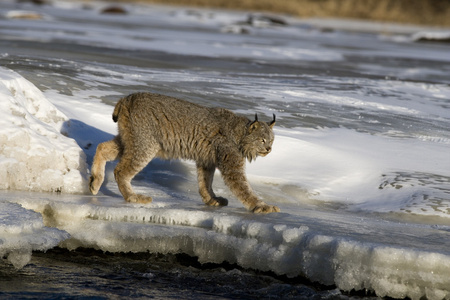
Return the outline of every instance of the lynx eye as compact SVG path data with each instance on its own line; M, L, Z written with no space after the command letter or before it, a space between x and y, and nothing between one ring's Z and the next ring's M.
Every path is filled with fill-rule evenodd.
M261 141L264 145L266 143L266 139L262 139Z

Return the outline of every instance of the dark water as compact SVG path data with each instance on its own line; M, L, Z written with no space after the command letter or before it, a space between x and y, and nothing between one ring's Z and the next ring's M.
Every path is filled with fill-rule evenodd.
M35 252L29 265L18 271L9 265L2 264L0 268L0 299L122 299L126 298L139 299L323 299L376 298L360 294L343 294L333 286L325 286L312 283L302 278L289 279L272 274L242 269L235 265L225 264L199 264L196 259L185 255L162 255L146 253L132 254L114 254L88 249L73 251L57 248L43 253Z

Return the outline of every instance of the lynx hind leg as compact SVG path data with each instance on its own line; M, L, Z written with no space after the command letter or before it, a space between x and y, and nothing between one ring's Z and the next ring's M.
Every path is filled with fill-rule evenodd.
M148 149L142 150L135 147L129 147L130 149L125 148L122 156L114 171L115 178L119 189L124 198L127 202L138 203L148 203L152 202L152 198L148 196L137 194L132 190L131 181L137 173L138 173L151 161L157 152L157 149L152 149L152 147L148 145Z
M95 195L97 194L104 180L106 162L118 159L120 155L121 149L120 140L117 135L114 139L103 143L99 144L96 150L91 170L91 175L89 183L89 188L92 194Z
M197 165L197 171L199 188L199 192L202 198L204 203L210 206L224 206L228 205L228 200L222 197L217 197L212 189L212 184L214 176L215 169L214 165L213 167L205 168L201 166Z

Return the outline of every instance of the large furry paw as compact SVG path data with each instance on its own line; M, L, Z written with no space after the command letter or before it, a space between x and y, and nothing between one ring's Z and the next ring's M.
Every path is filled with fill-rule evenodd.
M204 200L205 204L211 206L227 206L228 204L228 200L222 197L214 197L207 201Z
M265 213L280 212L280 210L277 206L269 205L268 205L263 202L259 203L252 209L253 214L254 213Z
M89 182L89 186L90 192L94 195L96 195L98 192L103 182L103 179L98 177L91 176Z
M136 203L140 203L144 204L152 202L152 198L150 196L146 196L138 194L136 194L129 196L126 200L127 202Z

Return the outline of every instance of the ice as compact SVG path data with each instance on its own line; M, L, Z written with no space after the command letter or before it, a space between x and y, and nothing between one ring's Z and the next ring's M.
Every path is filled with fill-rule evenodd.
M60 244L69 249L88 247L113 252L185 253L197 257L202 264L208 262L219 263L223 262L236 263L243 267L275 272L280 275L295 276L300 275L327 285L336 284L338 288L345 290L374 290L380 296L418 299L425 295L430 299L442 299L449 296L448 275L450 271L450 256L445 250L448 246L447 232L438 232L426 226L415 228L393 222L381 222L368 219L351 219L350 215L339 216L306 210L303 215L282 213L278 215L263 216L249 215L236 208L226 211L210 209L190 203L169 204L165 207L124 204L120 198L102 197L97 199L74 197L61 200L49 198L43 199L27 199L19 197L16 201L26 207L43 214L45 221L70 233L71 237ZM418 239L444 239L439 242L426 245L408 245L411 235ZM330 220L336 228L326 227ZM388 238L383 232L393 232Z
M87 167L84 154L74 140L66 137L60 131L64 122L68 121L67 117L54 107L34 85L16 73L6 68L0 68L0 99L2 108L0 112L0 169L0 188L5 189L37 191L45 191L79 193L86 191L86 183Z
M212 13L212 17L193 16L163 7L154 6L152 10L130 6L126 9L133 15L132 25L134 29L133 37L128 34L128 30L121 27L111 28L107 24L113 20L118 25L131 21L124 16L99 15L100 7L96 2L93 10L78 9L79 13L83 14L86 19L102 20L106 25L93 28L88 23L76 22L72 24L60 24L57 28L50 22L35 23L31 28L26 22L15 26L23 26L23 30L9 30L10 23L0 21L0 25L5 26L0 30L9 35L21 36L31 34L35 39L49 41L57 39L79 44L112 46L123 49L154 50L186 55L198 55L208 57L220 57L249 58L258 57L262 59L294 59L318 61L333 61L342 59L342 54L323 49L317 53L317 46L306 43L300 43L294 39L290 44L283 47L274 46L271 42L261 44L261 40L256 40L250 35L243 44L240 38L232 34L224 35L216 34L229 24L247 18L247 14ZM182 36L170 29L162 29L155 31L146 30L148 25L157 25L161 22L167 22L167 16L171 16L170 27L183 27L185 32ZM283 30L273 29L268 35L287 34ZM70 10L57 12L64 17L70 16ZM7 15L13 13L9 11Z
M17 204L7 202L0 200L0 256L4 258L16 268L21 268L27 264L31 259L32 251L44 251L52 248L58 245L62 241L68 238L69 234L61 230L54 228L45 227L43 221L41 214L28 210Z

